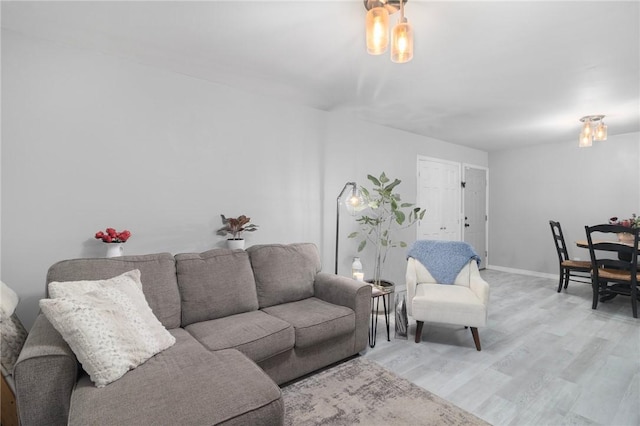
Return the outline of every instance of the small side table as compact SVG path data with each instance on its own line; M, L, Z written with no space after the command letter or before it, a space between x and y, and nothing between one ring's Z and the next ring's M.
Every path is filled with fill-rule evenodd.
M378 317L377 312L379 309L380 299L382 299L386 327L387 341L390 341L389 324L390 294L394 291L391 289L381 289L372 285L371 308L371 322L369 330L369 345L372 349L376 344L376 340Z

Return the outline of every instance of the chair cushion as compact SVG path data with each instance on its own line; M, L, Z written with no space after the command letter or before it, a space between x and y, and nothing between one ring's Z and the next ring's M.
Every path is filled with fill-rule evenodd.
M560 264L564 267L576 269L582 269L585 271L589 271L591 268L591 262L589 261L566 260L565 260Z
M412 316L419 321L460 325L475 327L486 326L487 312L486 307L473 291L466 287L456 285L424 284L417 285L415 296L412 300Z
M620 281L627 281L631 282L631 275L630 271L618 270L610 269L606 269L602 268L604 269L599 269L598 274L599 279L608 279ZM637 275L637 281L640 282L640 272Z
M191 324L184 328L209 350L214 351L231 348L237 349L255 362L259 362L290 349L294 348L294 330L291 324L261 311L252 311L213 320Z
M72 395L68 425L88 425L93 424L116 425L207 425L220 424L228 421L254 425L282 424L284 412L280 389L262 370L238 351L228 350L213 353L207 350L183 329L173 329L172 333L177 341L174 346L155 356L135 370L131 371L120 379L103 388L95 388L85 375L80 378Z
M248 255L243 251L223 249L215 249L199 254L193 253L175 255L178 284L182 300L182 325L186 326L192 323L214 319L258 309L258 303L255 283Z
M295 330L295 347L305 348L342 335L354 332L355 328L355 312L349 308L329 303L314 297L303 300L262 309L267 313L292 324Z
M301 243L286 245L277 244L265 245L256 245L246 249L249 254L255 278L260 308L306 299L314 295L314 283L316 274L320 271L321 265L317 247L310 243Z

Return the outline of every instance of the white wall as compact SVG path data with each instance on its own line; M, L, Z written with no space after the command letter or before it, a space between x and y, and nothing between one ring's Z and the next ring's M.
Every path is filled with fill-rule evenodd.
M597 142L590 148L578 148L576 141L494 152L489 154L490 174L490 192L489 249L490 265L544 273L558 274L558 261L548 222L553 219L561 223L570 254L576 258L588 259L588 250L575 247L574 241L586 238L584 226L606 223L611 216L630 217L632 213L640 214L640 174L638 165L640 157L640 132L609 137L607 141Z
M78 257L103 257L105 245L93 238L94 233L108 226L133 232L125 247L126 254L202 251L223 245L225 239L214 234L221 225L219 215L249 214L261 230L247 235L247 244L308 241L319 245L326 271L333 271L335 235L335 198L346 181L365 182L367 173L377 174L383 170L403 180L401 191L408 201L415 200L417 153L486 166L488 154L359 121L357 119L270 100L230 88L98 53L22 36L2 30L2 205L1 278L22 296L17 313L29 328L38 310L37 301L44 296L46 269L56 261ZM403 278L404 253L399 253L390 261L389 278L398 282ZM341 240L344 274L356 248ZM355 168L348 154L358 152ZM408 242L414 241L413 229L406 236ZM365 255L362 261L370 267L372 262Z
M325 247L335 246L336 198L346 182L352 181L371 189L371 184L367 179L368 174L379 176L383 171L391 178L399 178L402 182L397 188L404 202L415 203L417 190L417 156L423 155L484 166L488 166L488 154L484 152L380 126L360 122L349 117L332 114L330 115L326 145L324 210L325 240ZM355 218L350 217L343 208L341 216L339 271L342 275L350 274L351 261L357 253L357 241L346 238L350 232L357 229ZM384 278L403 286L406 263L406 250L394 249L389 253L389 257L385 265ZM362 261L366 277L373 276L373 249L368 246L362 254ZM402 232L402 239L408 244L415 242L416 230L414 226ZM325 250L324 265L334 265L335 247L329 250Z

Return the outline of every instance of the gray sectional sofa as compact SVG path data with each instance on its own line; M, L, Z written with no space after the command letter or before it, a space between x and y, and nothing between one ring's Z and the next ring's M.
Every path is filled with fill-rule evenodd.
M284 408L279 385L358 353L366 348L371 287L347 278L321 272L317 248L312 244L252 246L247 251L216 249L198 254L157 254L106 259L74 259L56 263L49 270L46 282L106 279L134 269L140 269L143 292L154 314L176 339L176 343L105 387L95 387L66 343L42 313L36 319L14 370L20 420L23 425L145 425L201 425L224 424L263 425L282 424L284 417Z

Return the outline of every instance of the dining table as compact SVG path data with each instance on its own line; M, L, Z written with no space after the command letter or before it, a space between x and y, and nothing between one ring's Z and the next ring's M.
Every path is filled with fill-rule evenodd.
M585 240L578 240L575 242L577 247L589 249L588 240L584 239ZM629 247L633 246L633 242L619 241L607 241ZM604 240L593 240L594 245L595 243L604 242ZM640 242L638 245L638 251L640 254Z
M586 239L582 240L576 240L576 246L582 248L589 249L588 240ZM622 246L632 247L634 242L621 241L606 241L611 242L616 244L620 244ZM619 259L624 260L631 261L630 254L628 253L623 253L619 252ZM593 243L596 244L600 242L604 242L604 240L594 240ZM638 245L638 253L640 256L640 242Z

